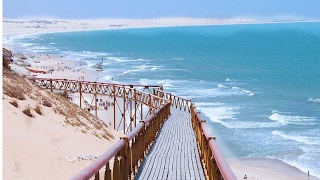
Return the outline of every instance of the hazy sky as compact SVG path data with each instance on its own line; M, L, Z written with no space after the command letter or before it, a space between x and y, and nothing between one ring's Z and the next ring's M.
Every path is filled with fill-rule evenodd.
M320 0L112 0L25 0L3 0L3 15L10 18L41 18L45 17L62 18L138 18L183 17L210 17L222 18L249 17L275 19L278 18L288 18L293 19L297 18L312 19L316 18L320 20Z

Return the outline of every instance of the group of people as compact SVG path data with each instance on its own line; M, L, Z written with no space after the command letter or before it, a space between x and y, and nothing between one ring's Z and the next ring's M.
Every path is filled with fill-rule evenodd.
M114 106L114 103L106 101L102 101L104 100L100 99L100 102L97 98L96 100L97 102L99 107L101 107L97 109L99 110L106 110L106 111L108 110L110 106ZM96 109L95 106L90 105L87 101L84 101L87 109L89 110L87 111L94 110Z
M103 109L107 111L110 106L114 106L114 103L113 103L106 101L104 102L101 98L100 101L98 105L101 107L103 107Z

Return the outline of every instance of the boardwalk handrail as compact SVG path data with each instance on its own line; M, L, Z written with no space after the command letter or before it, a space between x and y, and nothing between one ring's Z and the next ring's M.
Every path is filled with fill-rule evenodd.
M190 112L193 128L196 136L198 148L204 171L208 179L224 179L233 180L237 178L234 175L222 154L215 140L216 138L211 135L207 127L205 122L197 111L192 101L164 91L162 86L132 85L82 81L62 79L30 78L30 80L36 82L40 87L52 90L54 89L79 92L90 93L101 93L107 95L128 99L148 106L150 114L145 120L141 119L140 123L126 135L128 137L122 137L117 143L90 165L72 178L72 180L81 179L88 179L95 175L95 179L100 179L99 171L104 165L106 168L104 174L106 179L129 179L136 174L145 156L155 139L155 138L163 123L170 113L170 106L186 111ZM109 162L114 157L114 162L112 170L110 171ZM141 91L135 88L145 88ZM150 93L142 91L147 89ZM81 108L81 100L80 105Z
M194 131L195 131L197 142L198 144L200 157L203 163L204 168L205 170L205 174L209 177L207 178L211 180L218 179L235 180L237 179L232 171L229 166L221 152L216 142L216 137L212 136L209 131L206 124L206 121L202 119L199 112L197 112L196 108L192 102L190 109L191 107L191 117Z
M62 90L79 92L88 93L100 93L114 96L123 98L127 94L132 94L132 98L134 96L132 92L135 92L138 96L136 100L146 105L149 105L156 109L159 105L164 103L164 99L158 96L153 95L152 91L155 91L149 88L158 89L162 89L162 86L152 85L133 85L109 83L99 82L95 82L83 81L63 79L38 78L30 78L29 80L34 82L41 87L46 89L50 89L51 93L54 90ZM148 93L138 90L139 87L149 91Z
M86 110L95 112L95 116L98 116L98 106L97 95L103 95L108 96L112 99L108 102L112 103L114 113L113 116L113 124L108 124L116 130L122 130L125 134L132 130L132 127L137 125L139 121L144 119L153 112L152 111L158 108L169 101L153 94L154 89L162 89L162 86L135 85L119 84L99 82L80 81L76 80L61 79L39 78L30 78L29 80L33 82L40 87L48 90L52 92L57 91L55 92L63 91L66 96L68 92L72 92L79 93L79 104L80 108L86 108ZM120 112L119 113L121 117L117 117L116 112ZM93 94L89 96L84 96L84 94ZM119 101L117 98L124 99ZM130 119L132 121L126 121Z
M157 96L167 100L171 101L171 105L176 108L182 110L186 111L187 109L190 114L190 106L192 103L192 101L191 100L180 97L168 92L165 92L158 88L155 88L154 90L154 94Z
M170 102L169 102L157 109L153 114L149 116L144 120L139 123L127 136L128 137L123 137L105 153L87 167L70 179L73 180L85 180L95 176L95 179L100 179L99 171L105 166L104 179L129 179L136 174L144 158L144 154L149 150L152 144L155 139L157 132L160 130L161 126L170 113ZM109 161L114 157L114 162L112 171L109 166Z

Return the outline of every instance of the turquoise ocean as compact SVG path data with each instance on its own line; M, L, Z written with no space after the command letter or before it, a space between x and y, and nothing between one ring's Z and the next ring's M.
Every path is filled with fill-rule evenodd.
M100 78L107 82L113 82L131 84L149 84L164 85L164 90L193 100L207 123L212 135L216 136L220 148L226 158L272 158L281 160L304 171L320 177L320 22L314 22L295 23L253 24L153 28L142 28L113 30L54 33L12 37L3 43L13 44L25 52L59 54L63 54L67 60L86 60L90 69L103 57L105 70L100 74Z

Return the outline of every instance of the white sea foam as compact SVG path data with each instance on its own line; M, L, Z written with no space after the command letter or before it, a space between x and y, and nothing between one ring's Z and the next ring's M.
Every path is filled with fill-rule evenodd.
M144 79L140 79L138 82L142 85L152 85L154 81L155 80Z
M269 119L277 122L282 125L293 124L311 124L311 122L317 120L313 117L299 116L293 116L280 114L282 112L276 111L272 111L272 115L269 116Z
M188 94L192 94L196 97L213 97L226 96L239 95L239 93L233 91L229 91L226 89L219 88L217 87L218 88L208 89L192 88L184 89L184 92Z
M271 132L273 133L271 134L279 136L285 139L291 140L302 143L310 145L320 145L320 137L314 137L302 136L297 134L289 135L284 133L284 132L276 130L275 130Z
M166 80L162 80L156 81L156 84L162 85L166 88L174 86L171 84L175 82L169 79L164 79Z
M102 78L109 81L113 80L113 77L110 75L106 75Z
M232 80L228 78L226 80L227 82L231 82Z
M203 113L206 116L213 122L218 123L230 129L250 129L265 128L276 127L280 126L275 123L265 122L244 121L239 121L234 117L239 113L235 111L239 108L235 107L226 106L214 107L209 107L197 106L197 109Z
M115 57L109 56L111 57L107 57L107 60L118 62L118 63L129 62L144 61L146 60L140 59L142 58L136 59L129 59L126 57Z
M235 118L234 116L238 113L236 112L235 111L235 107L226 106L210 107L197 106L197 109L201 112L206 116L209 117L210 121L217 123L219 123L227 127L228 128L235 128L228 122L223 121L225 120L235 120Z
M320 99L315 99L310 97L308 100L309 102L320 103Z
M131 74L132 75L137 73L133 73L137 71L136 69L132 69L134 70L129 70L122 73L125 74Z
M216 103L209 102L211 103L205 102L196 102L195 105L198 106L220 106L225 105L223 103L215 102Z
M255 94L251 91L243 89L242 91L246 93L250 96L254 96Z
M316 159L309 159L311 160L309 162L304 163L295 161L296 160L287 160L285 159L282 161L292 166L296 167L302 171L304 172L308 172L309 170L309 172L312 176L316 176L316 177L320 178L320 170L318 169L314 169L317 168L314 164L312 165L310 165L310 162L311 161L312 162Z
M222 84L218 84L217 87L222 88L226 88L228 87Z

